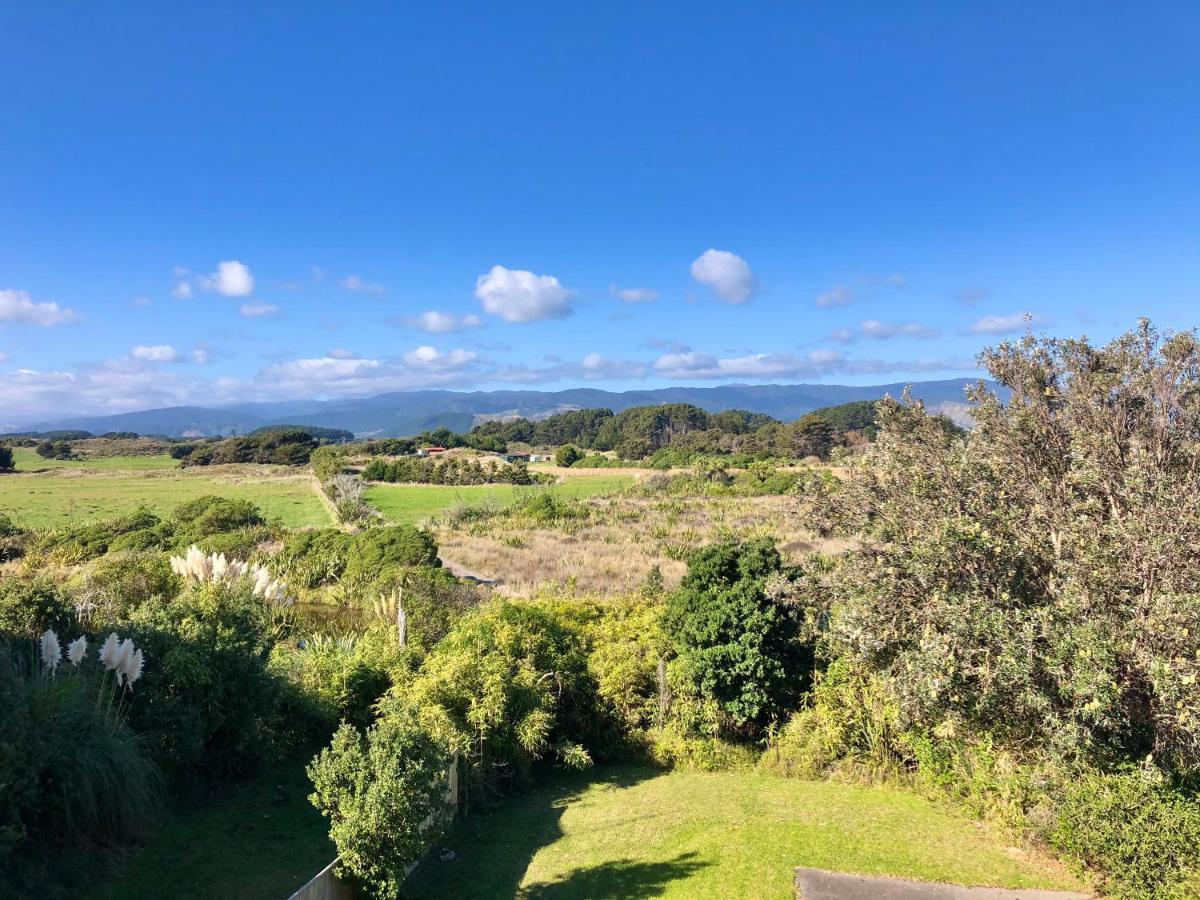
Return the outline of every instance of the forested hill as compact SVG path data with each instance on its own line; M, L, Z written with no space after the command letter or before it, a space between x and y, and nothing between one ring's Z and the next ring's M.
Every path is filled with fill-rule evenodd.
M888 394L898 396L907 385L901 383L861 386L809 384L767 385L732 384L715 387L680 387L616 392L585 388L556 391L514 390L463 392L435 390L390 393L359 399L244 404L217 409L202 407L181 407L19 424L20 430L82 429L93 433L124 431L180 437L230 433L245 434L265 426L282 424L343 429L361 436L409 436L440 427L462 432L490 419L523 417L535 420L567 410L605 408L620 412L632 407L684 402L710 412L738 409L767 415L787 423L815 410L850 402L877 400ZM970 379L912 382L913 393L931 408L955 416L962 412L965 387L974 381Z

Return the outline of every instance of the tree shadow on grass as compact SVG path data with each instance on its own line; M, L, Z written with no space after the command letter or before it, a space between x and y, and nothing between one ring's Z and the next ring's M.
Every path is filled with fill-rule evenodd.
M456 823L443 843L455 851L452 861L442 861L436 846L417 867L404 885L403 895L407 898L484 898L600 896L605 894L588 893L595 887L572 888L569 878L560 885L539 885L536 890L555 890L563 893L522 894L520 886L530 862L539 850L563 837L560 821L565 808L588 789L600 784L622 789L661 774L658 770L634 767L617 767L584 773L556 773L527 794L513 796L500 803L492 812L476 813ZM652 867L626 862L616 862L611 866ZM655 896L636 889L630 896ZM618 873L609 873L609 884ZM648 881L652 873L646 872L642 877ZM580 870L580 877L593 870Z
M590 900L602 898L660 897L671 882L687 877L712 864L696 858L696 853L683 853L673 859L656 863L619 860L572 872L553 882L532 885L517 895L525 900Z

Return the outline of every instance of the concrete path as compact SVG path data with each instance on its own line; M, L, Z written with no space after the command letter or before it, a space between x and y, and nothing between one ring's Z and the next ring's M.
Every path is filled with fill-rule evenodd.
M795 879L798 900L1090 900L1092 895L1070 892L1024 889L1011 890L996 888L966 887L956 885L881 877L871 877L829 872L817 869L797 868Z

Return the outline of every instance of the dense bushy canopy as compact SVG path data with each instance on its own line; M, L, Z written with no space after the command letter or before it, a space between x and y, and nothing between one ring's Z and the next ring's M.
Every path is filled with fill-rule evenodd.
M1192 332L1161 337L1146 324L1102 348L1083 341L1027 338L986 352L982 360L996 382L1012 392L1007 405L981 385L975 392L977 428L964 439L953 438L916 404L885 402L880 409L881 436L846 488L815 503L826 527L863 535L865 547L845 560L834 579L827 637L833 647L891 678L908 721L939 729L994 733L1020 745L1049 747L1064 755L1113 762L1151 757L1161 768L1184 775L1200 772L1200 505L1200 347Z

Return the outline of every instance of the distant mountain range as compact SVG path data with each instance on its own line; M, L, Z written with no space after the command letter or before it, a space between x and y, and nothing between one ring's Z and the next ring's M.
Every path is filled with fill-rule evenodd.
M512 390L464 392L437 390L386 393L367 398L320 401L290 401L241 404L219 408L184 406L100 416L87 416L28 423L12 429L42 431L76 429L98 433L124 431L179 437L242 434L267 425L292 424L346 429L362 437L407 436L443 426L460 432L486 420L523 416L536 419L571 409L606 407L618 412L630 407L675 402L689 403L711 412L737 408L766 414L788 422L816 409L853 401L878 399L886 395L899 396L908 382L882 385L862 386L812 384L766 385L733 384L714 387L675 387L617 392L583 388L558 391ZM953 379L910 383L914 394L929 406L962 423L967 411L964 390L974 379Z

